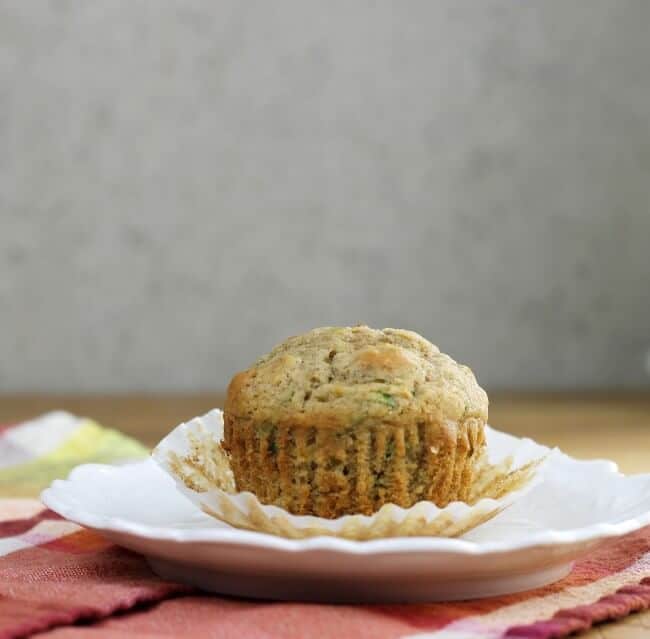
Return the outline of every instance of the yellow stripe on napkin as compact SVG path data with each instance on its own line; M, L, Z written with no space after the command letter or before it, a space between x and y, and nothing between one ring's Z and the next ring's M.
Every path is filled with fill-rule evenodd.
M0 496L22 497L36 496L55 479L66 477L75 466L85 463L113 463L144 458L149 454L148 449L135 440L114 430L103 427L91 420L83 420L78 428L60 445L45 455L15 466L0 469Z

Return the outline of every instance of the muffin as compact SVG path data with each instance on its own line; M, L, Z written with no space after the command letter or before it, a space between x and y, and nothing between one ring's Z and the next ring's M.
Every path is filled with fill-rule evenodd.
M388 502L407 507L426 499L442 507L455 500L467 500L477 463L485 449L484 426L487 419L488 399L469 368L459 364L415 332L397 329L374 330L366 326L319 328L284 341L248 369L235 375L229 386L224 411L224 449L228 454L237 489L254 493L262 503L277 505L294 514L308 514L329 518L350 514L371 514Z

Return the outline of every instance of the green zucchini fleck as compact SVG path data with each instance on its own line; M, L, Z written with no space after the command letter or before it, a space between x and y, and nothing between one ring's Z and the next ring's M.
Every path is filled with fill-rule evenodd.
M381 391L378 392L379 397L378 401L379 401L393 408L397 408L397 401L391 394Z
M267 450L271 455L275 455L277 452L276 440L275 442L276 429L273 424L266 422L256 427L256 432L257 438L261 441L266 439L267 445Z

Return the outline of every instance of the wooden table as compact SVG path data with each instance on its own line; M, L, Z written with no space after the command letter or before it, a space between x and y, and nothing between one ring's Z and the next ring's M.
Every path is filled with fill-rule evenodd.
M650 472L650 392L632 394L610 393L570 394L491 394L490 423L501 429L518 435L531 437L544 444L555 446L578 458L609 458L617 462L624 473ZM99 422L119 429L152 446L168 431L182 421L221 405L223 396L219 394L202 395L125 396L117 397L95 396L48 396L40 395L0 396L0 423L17 422L56 408L95 418ZM629 616L621 622L603 624L582 635L586 638L617 639L639 639L650 636L650 611Z

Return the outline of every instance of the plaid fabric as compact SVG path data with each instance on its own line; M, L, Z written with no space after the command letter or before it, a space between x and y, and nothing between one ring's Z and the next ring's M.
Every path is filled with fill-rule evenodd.
M76 417L64 412L53 412L35 420L20 425L2 428L0 434L0 496L13 497L36 496L55 479L66 477L75 466L84 463L113 463L147 457L148 450L140 443L114 430L102 427L90 419Z
M299 637L350 637L369 638L426 637L442 639L481 639L503 637L538 639L561 637L599 621L620 617L650 605L650 527L609 543L578 562L572 574L556 584L525 593L474 601L421 605L355 606L262 602L203 595L178 584L166 582L153 575L142 558L58 517L32 498L0 498L0 639L27 636L39 632L42 637L144 638L181 636L286 638ZM0 435L0 484L7 493L13 476L21 493L52 478L58 472L64 473L86 455L95 462L142 456L142 446L89 422L60 413L4 430ZM69 458L65 450L71 442Z

